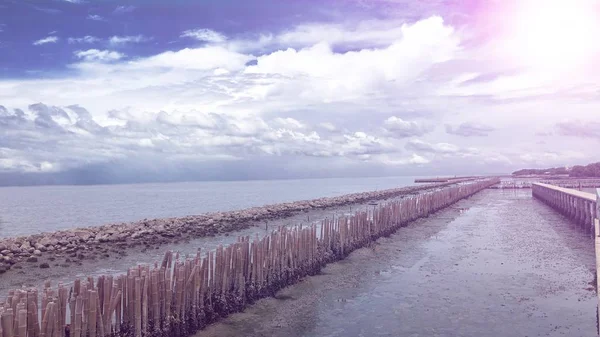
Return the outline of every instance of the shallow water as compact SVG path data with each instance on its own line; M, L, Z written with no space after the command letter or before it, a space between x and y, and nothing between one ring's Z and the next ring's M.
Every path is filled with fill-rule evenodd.
M116 222L127 222L150 218L174 217L199 214L207 212L234 210L269 204L342 195L352 193L394 188L412 185L417 177L346 178L257 181L213 182L199 182L151 184L74 186L0 187L0 237L18 236L78 227L84 227Z
M469 336L593 336L596 328L596 297L593 285L594 252L592 240L564 218L531 196L531 191L508 191L486 190L471 198L401 229L389 238L380 239L375 246L356 251L346 260L327 266L321 275L308 278L299 284L282 290L275 299L263 299L242 313L234 315L198 333L196 337L223 336Z
M322 219L354 214L359 209L373 209L372 202L360 203L323 209L315 209L308 212L299 213L289 217L271 220L265 223L257 223L244 230L212 236L196 238L185 242L174 243L153 246L150 250L143 247L129 248L125 250L128 255L122 256L113 252L109 252L110 257L104 257L96 252L79 251L84 254L98 256L96 260L84 259L80 265L78 259L70 257L66 254L51 261L42 258L36 263L22 263L22 269L13 268L0 276L0 297L5 295L11 290L25 286L29 287L34 286L40 288L46 282L70 284L77 278L85 279L89 276L96 277L110 274L114 275L125 274L128 269L139 264L152 264L156 262L160 263L166 251L172 250L178 252L182 255L195 255L199 248L205 253L215 249L220 245L226 245L235 242L239 236L263 236L280 226L286 226L307 225L313 223L319 223ZM40 262L48 262L52 268L46 269L38 268ZM401 198L401 196L378 201L382 203Z

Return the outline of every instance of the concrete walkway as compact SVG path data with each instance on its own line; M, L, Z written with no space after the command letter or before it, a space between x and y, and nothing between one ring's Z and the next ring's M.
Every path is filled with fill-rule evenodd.
M593 283L594 254L592 241L562 217L540 202L531 198L530 191L506 191L486 190L428 218L414 223L372 246L355 252L346 260L326 267L322 275L312 277L277 294L277 298L261 300L243 313L236 314L200 332L197 336L476 336L595 336L596 326L596 304Z

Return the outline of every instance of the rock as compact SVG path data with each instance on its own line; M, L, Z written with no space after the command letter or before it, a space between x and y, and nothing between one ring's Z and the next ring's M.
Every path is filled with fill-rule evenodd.
M55 246L58 244L58 240L49 238L50 237L44 237L37 243L39 244L46 247L51 246Z
M2 274L8 271L10 268L4 265L3 265L1 266L0 267L0 274Z
M33 254L37 256L41 256L42 255L42 251L38 249L37 249L33 251Z
M47 263L43 263L38 266L42 269L45 269L50 268L49 264Z
M38 259L35 257L30 257L25 261L33 263L38 262Z
M0 251L8 250L7 249L7 248L6 244L0 243Z

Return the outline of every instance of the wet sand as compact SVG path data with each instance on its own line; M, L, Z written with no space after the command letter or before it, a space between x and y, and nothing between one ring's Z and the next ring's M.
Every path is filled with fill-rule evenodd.
M593 242L566 219L532 197L530 191L506 191L486 190L429 217L415 222L388 238L381 239L369 248L357 250L345 260L325 266L321 275L307 278L300 283L280 291L275 298L262 299L242 313L235 314L199 332L195 337L230 336L550 336L594 336L596 329L596 297L593 282L594 255Z

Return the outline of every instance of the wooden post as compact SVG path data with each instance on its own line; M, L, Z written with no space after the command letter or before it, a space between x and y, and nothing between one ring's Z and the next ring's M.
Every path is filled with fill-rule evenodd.
M595 233L595 246L596 266L597 296L598 300L597 313L597 331L600 336L600 188L596 188L596 206L594 231Z
M96 337L97 317L98 299L98 295L97 291L93 290L89 290L89 315L86 320L90 323L88 325L89 331L89 337Z

